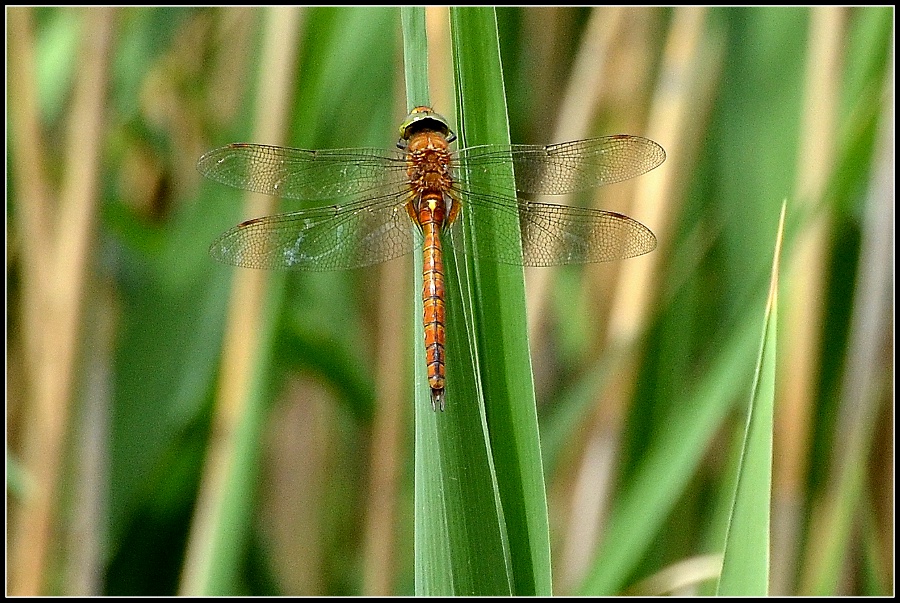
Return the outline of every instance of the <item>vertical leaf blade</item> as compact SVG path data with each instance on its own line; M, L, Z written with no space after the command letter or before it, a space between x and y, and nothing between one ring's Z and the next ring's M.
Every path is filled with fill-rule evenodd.
M768 594L773 431L776 362L778 269L784 224L785 206L783 205L774 255L769 296L765 315L763 333L748 414L747 426L738 474L735 496L727 532L722 572L716 594L728 596L764 596Z
M469 255L468 261L470 280L466 289L472 304L479 385L485 408L485 413L509 553L514 593L518 595L550 595L551 587L548 520L527 331L523 268L487 262L474 262ZM451 8L451 34L458 101L461 146L509 142L506 102L495 11L490 8ZM469 214L466 225L472 245L494 246L501 243L493 239L496 230L491 224L475 223ZM499 183L490 181L472 182L482 190L490 191ZM511 185L514 179L511 166L506 178Z
M416 256L415 325L416 387L415 506L415 589L417 595L507 595L512 593L502 519L489 449L482 404L478 400L478 386L460 293L456 262L449 252L445 258L445 275L447 282L447 371L446 412L433 412L425 373L422 288L423 255ZM404 46L407 81L407 102L410 107L429 104L424 8L404 8L403 12Z

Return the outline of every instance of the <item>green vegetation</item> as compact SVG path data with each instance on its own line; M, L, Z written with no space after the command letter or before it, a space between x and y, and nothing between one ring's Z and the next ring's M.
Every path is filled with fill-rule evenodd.
M234 8L13 9L8 9L7 388L10 594L174 595L503 594L892 594L893 192L893 8L548 9ZM307 148L393 147L400 121L414 104L429 104L450 119L462 145L551 142L619 133L647 136L666 148L666 163L638 179L558 202L596 206L627 214L652 228L660 244L650 255L609 264L528 270L447 254L447 410L432 412L422 351L421 256L344 272L259 272L218 265L206 253L214 237L245 218L304 207L297 201L257 200L200 177L194 166L202 153L230 142L247 141ZM766 311L782 205L786 211L776 306ZM493 245L491 224L466 223L472 245Z

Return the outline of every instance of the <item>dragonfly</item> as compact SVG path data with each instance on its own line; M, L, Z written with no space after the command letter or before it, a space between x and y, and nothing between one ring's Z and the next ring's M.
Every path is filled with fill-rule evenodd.
M397 149L361 148L310 150L238 142L207 152L198 160L198 170L210 179L235 188L296 200L333 203L244 221L220 235L210 246L210 256L223 263L244 268L319 271L359 268L390 260L420 248L424 254L423 275L424 339L432 408L445 410L445 283L443 261L444 244L480 260L527 266L546 266L611 261L645 254L656 248L656 237L648 227L625 215L610 211L541 202L528 196L568 194L631 179L659 166L666 158L662 146L647 138L622 134L547 145L494 144L449 150L456 137L445 118L428 107L415 107L400 125ZM480 246L466 245L460 215L466 212L470 220L492 224L493 243ZM508 174L511 165L515 183Z

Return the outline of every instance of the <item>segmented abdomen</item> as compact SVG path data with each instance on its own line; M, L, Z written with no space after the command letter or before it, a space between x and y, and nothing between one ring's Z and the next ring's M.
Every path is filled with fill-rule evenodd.
M442 200L435 204L430 203L424 198L419 210L419 220L424 238L423 287L424 327L427 369L433 407L444 409L445 365L445 302L444 273L440 234L440 225L443 219Z

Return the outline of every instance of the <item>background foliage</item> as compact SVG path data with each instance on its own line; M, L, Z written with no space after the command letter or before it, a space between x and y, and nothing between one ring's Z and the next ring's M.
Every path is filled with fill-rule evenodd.
M307 148L393 145L405 107L399 9L303 9L282 42L295 53L282 101L266 85L278 76L265 59L274 21L265 9L16 9L8 9L7 148L7 466L9 591L66 594L168 594L191 592L192 576L205 575L204 590L242 594L408 594L413 592L413 322L412 260L344 273L272 275L258 303L231 307L234 272L207 257L208 243L243 217L238 193L201 179L194 167L201 153L232 141L274 142ZM554 593L713 592L750 394L780 206L787 199L775 416L771 593L884 594L893 593L893 8L589 9L506 9L497 12L512 142L540 143L622 132L652 137L668 151L668 161L654 173L580 201L627 213L655 230L661 245L652 255L610 265L527 272L526 292L550 524ZM222 422L224 384L233 374L221 358L235 317L261 317L249 334L253 400L233 423ZM216 445L224 429L237 432L239 466L217 519L216 567L200 568L207 506L203 494L218 474ZM454 115L449 51L440 35L447 14L429 14L432 103L443 115ZM256 120L281 101L288 104L278 141L257 139Z

